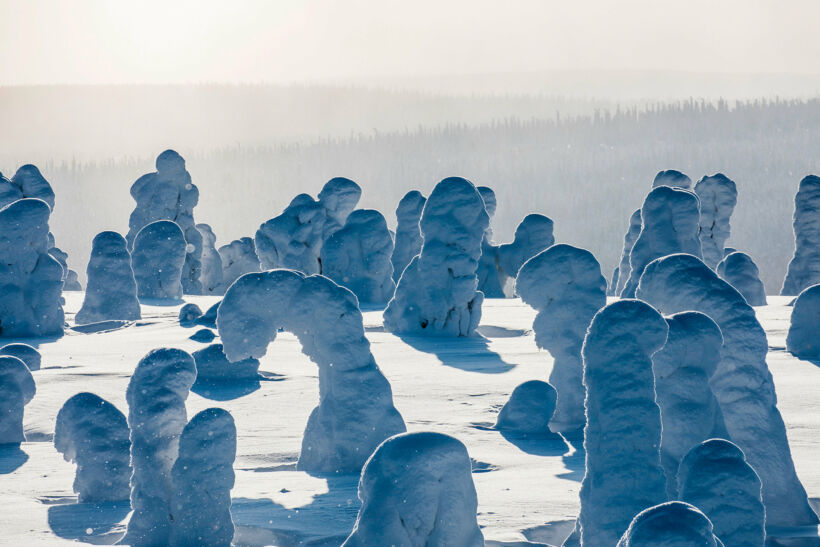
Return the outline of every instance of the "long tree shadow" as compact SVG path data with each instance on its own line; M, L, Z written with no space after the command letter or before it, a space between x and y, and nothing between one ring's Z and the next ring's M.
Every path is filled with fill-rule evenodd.
M360 505L357 495L359 474L321 476L327 480L328 492L316 496L308 505L288 508L268 498L247 498L239 497L232 500L231 512L236 528L234 542L238 545L275 545L283 547L309 545L313 546L340 545L349 534L355 522Z
M515 365L507 362L497 353L489 349L489 340L479 335L471 337L451 337L396 334L403 342L419 351L435 355L442 364L467 371L489 374L497 374L506 372L512 369Z
M124 535L126 528L125 519L130 511L130 504L128 500L118 502L96 503L71 503L51 506L48 510L48 523L53 532L61 538L80 541L93 544L114 544Z
M0 447L0 474L10 474L23 465L29 458L27 454L16 444L2 444Z

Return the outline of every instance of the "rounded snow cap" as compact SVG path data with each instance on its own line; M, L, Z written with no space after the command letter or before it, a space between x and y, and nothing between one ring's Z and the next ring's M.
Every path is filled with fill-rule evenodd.
M179 322L182 327L191 327L195 326L196 322L202 315L201 309L195 303L187 303L180 308L179 315Z
M714 536L713 525L706 515L697 508L684 502L673 501L657 505L647 509L636 515L619 542L617 547L643 547L647 546L672 547L689 547L693 546L714 547L723 545Z
M0 356L0 377L8 378L18 385L23 396L23 404L28 404L33 398L36 392L36 385L33 377L29 369L21 359L11 356Z
M359 185L352 180L344 177L334 177L327 182L319 193L318 196L320 200L324 200L330 195L339 195L352 194L361 195L361 189Z
M802 359L820 359L820 283L804 289L795 300L791 316L790 325L786 342L787 350Z
M21 343L14 343L3 346L0 350L0 355L16 357L25 363L29 370L39 370L41 366L41 355L35 348L27 344Z
M549 422L555 410L557 395L556 390L549 383L538 380L530 380L519 385L514 389L508 401L501 410L497 418L496 429L524 433L541 433L546 434L550 433Z
M372 223L377 223L386 225L386 222L383 216L379 211L372 209L357 209L352 212L347 219L346 224L351 225L364 225Z
M688 472L695 467L702 467L705 462L713 462L732 460L742 462L746 461L745 455L741 449L733 443L724 439L717 438L707 440L691 448L687 453L681 462L678 473L678 480L679 484L685 483Z
M653 188L661 186L667 186L675 188L680 188L688 190L692 188L692 181L688 176L677 170L665 170L657 173L653 182Z
M176 151L169 149L161 153L156 160L156 166L157 172L171 174L177 173L185 171L185 161Z

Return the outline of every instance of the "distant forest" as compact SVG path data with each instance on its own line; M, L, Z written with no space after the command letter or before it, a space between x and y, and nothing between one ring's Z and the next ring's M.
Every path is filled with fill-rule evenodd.
M768 293L777 295L793 248L792 219L794 193L802 176L820 172L820 100L687 101L623 107L587 103L588 111L569 101L576 113L567 116L558 109L527 117L509 116L475 122L481 99L473 98L467 122L411 126L392 130L363 130L344 135L277 142L271 145L225 145L209 149L184 143L179 148L202 195L195 213L196 221L212 224L220 245L243 235L253 235L258 225L279 213L295 194L305 191L315 195L328 178L343 175L358 181L365 191L360 206L380 209L393 226L396 203L407 190L419 189L426 194L445 176L459 175L496 190L499 206L494 222L496 240L509 241L518 222L529 212L540 212L555 220L556 240L587 248L597 256L608 279L619 257L630 214L640 206L657 171L672 168L685 172L694 180L720 171L738 183L739 197L728 245L749 253L758 264ZM127 217L133 205L127 190L139 175L152 170L154 154L95 161L50 160L39 165L58 193L53 225L58 245L68 251L70 265L84 271L92 236L103 229L127 230ZM538 98L526 99L530 111L538 110ZM15 166L2 163L4 173L12 174ZM495 115L505 110L493 107Z

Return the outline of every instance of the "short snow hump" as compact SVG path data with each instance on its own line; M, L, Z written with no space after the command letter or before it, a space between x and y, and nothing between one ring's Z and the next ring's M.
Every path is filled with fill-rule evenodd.
M358 472L368 456L387 437L405 431L404 421L393 405L391 386L380 371L370 350L370 344L364 334L363 321L355 295L324 276L306 276L300 272L280 269L244 275L230 287L218 309L217 326L225 354L230 362L263 357L280 328L296 334L304 353L319 366L320 402L311 414L304 434L298 467L308 472L323 473Z
M682 501L670 501L649 508L636 515L629 527L617 544L617 547L723 547L723 543L716 535L711 520L698 508Z
M795 250L794 255L788 266L788 270L781 291L781 295L797 295L809 286L820 283L820 176L810 175L801 180L795 198L795 208L793 216L793 227L795 238Z
M481 254L481 244L490 221L483 200L474 185L466 179L451 176L437 184L426 203L420 221L423 243L421 251L404 270L395 292L384 313L384 326L389 332L412 334L426 334L444 336L473 336L480 320L483 295L477 288L478 281L476 272Z
M130 493L129 481L131 476L129 428L125 416L111 403L92 393L84 392L70 397L57 414L54 436L54 448L62 454L65 460L76 463L77 467L73 488L80 503L93 503L128 500Z
M580 431L585 423L583 372L581 350L585 334L594 315L606 305L606 281L602 275L599 263L589 251L564 244L557 244L531 258L521 267L516 280L515 290L523 302L539 311L532 325L538 347L549 351L555 360L548 380L558 393L557 407L550 424L551 431L567 433Z
M484 545L484 538L476 520L477 496L471 474L471 461L466 448L461 442L451 436L432 432L416 432L397 435L384 441L369 458L362 471L359 486L359 497L362 503L353 531L342 547L398 546L461 547L478 547Z
M91 254L87 269L87 286L82 306L75 317L75 323L81 325L110 320L135 320L141 318L140 304L137 295L137 286L126 241L118 232L105 231L96 235L93 240Z
M778 409L774 383L766 361L768 346L766 335L752 308L738 291L721 278L702 261L691 255L675 254L652 261L646 268L637 289L637 297L649 303L665 315L687 311L698 311L709 316L720 328L724 341L721 351L721 359L710 383L720 405L731 440L741 448L761 479L768 522L777 526L817 525L818 518L809 505L806 493L796 474L783 420Z
M138 296L139 300L169 300L178 301L183 295L182 273L186 258L186 241L182 229L174 222L163 220L149 224L139 231L134 240L132 255L132 268L137 284Z
M0 447L4 444L19 444L26 441L23 426L24 407L33 399L36 391L36 385L33 377L29 369L21 359L11 356L0 356Z
M802 291L795 300L790 320L790 327L787 335L786 344L787 350L800 359L815 360L820 359L820 283L809 287Z
M763 547L765 537L765 511L761 497L761 483L759 477L747 462L743 453L736 445L724 439L710 439L691 448L683 459L677 474L679 490L677 498L696 506L706 514L714 525L715 534L720 538L726 547Z
M584 445L586 453L586 471L580 490L581 509L577 526L581 545L615 545L627 529L634 516L643 509L666 501L666 479L660 462L661 418L655 397L652 357L666 342L668 329L666 321L652 306L637 300L620 300L605 307L594 316L583 345L585 400L587 420L584 432Z
M3 259L0 275L3 287L0 293L0 337L17 337L62 336L64 327L64 312L62 306L63 270L58 261L49 254L49 228L48 223L51 210L44 200L33 198L24 198L9 204L0 211L0 255Z

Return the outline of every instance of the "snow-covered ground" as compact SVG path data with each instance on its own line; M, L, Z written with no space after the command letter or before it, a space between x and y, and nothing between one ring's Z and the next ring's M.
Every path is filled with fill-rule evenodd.
M550 440L513 438L490 429L513 387L529 379L547 379L553 361L547 352L537 350L531 329L535 311L518 300L485 300L480 331L487 339L400 337L383 331L381 310L364 311L365 330L377 363L391 384L395 404L411 431L432 430L455 436L466 445L473 461L473 475L478 495L478 520L489 545L510 542L561 543L578 511L578 492L583 474L583 452L563 443ZM78 504L72 489L74 465L64 461L51 442L57 413L64 402L75 393L89 390L108 400L126 414L125 393L129 377L140 358L156 347L175 347L191 352L206 346L188 339L197 329L180 328L177 318L179 306L142 306L142 320L123 328L111 323L107 332L83 333L71 330L61 339L34 340L43 356L42 369L34 372L38 393L24 411L27 442L18 450L0 449L0 545L57 545L77 539L96 544L112 544L124 533L128 506ZM294 335L281 332L261 362L262 382L250 394L228 389L196 390L187 400L188 416L215 405L231 411L239 433L232 515L237 526L236 545L339 545L352 528L358 509L357 476L310 476L295 469L307 416L318 401L317 368L303 354ZM756 309L769 339L768 364L773 374L797 472L817 509L820 485L820 367L784 352L791 308L785 306L792 297L769 297L770 305ZM71 325L82 300L82 293L66 293L66 317ZM204 310L217 300L213 297L184 297Z

